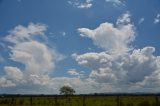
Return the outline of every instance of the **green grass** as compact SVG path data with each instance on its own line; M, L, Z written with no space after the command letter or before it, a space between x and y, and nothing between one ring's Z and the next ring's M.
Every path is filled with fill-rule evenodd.
M152 95L144 96L137 96L133 95L127 96L104 96L95 95L91 96L8 96L0 97L0 106L160 106L159 104L160 100L160 97Z
M131 105L136 106L156 106L157 102L156 104L156 97L154 96L132 96L128 97L122 96L120 99L120 104L123 106L133 106Z

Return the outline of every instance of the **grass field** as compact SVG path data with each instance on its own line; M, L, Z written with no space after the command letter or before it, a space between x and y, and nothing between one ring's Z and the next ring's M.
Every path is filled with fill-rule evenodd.
M0 106L160 106L160 97L155 95L110 95L106 96L100 95L89 95L83 96L85 95L69 96L51 96L43 95L39 96L35 95L36 96L22 95L24 96L20 95L14 95L9 96L1 96L0 99Z

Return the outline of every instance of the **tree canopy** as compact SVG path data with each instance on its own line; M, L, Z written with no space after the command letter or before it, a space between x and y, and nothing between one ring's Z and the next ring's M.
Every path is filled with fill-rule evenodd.
M72 87L68 86L64 86L59 89L61 90L59 90L61 95L72 95L76 92L75 91Z

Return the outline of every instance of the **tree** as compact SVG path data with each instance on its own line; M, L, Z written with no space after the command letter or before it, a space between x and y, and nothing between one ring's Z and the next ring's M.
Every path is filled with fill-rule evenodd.
M72 87L68 86L64 86L59 89L61 90L59 90L61 95L72 95L76 92L75 91Z

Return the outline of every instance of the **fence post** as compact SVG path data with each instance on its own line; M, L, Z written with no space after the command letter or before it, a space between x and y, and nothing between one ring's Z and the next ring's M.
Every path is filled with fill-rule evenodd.
M69 97L68 95L70 106L72 106L71 98L71 94Z
M30 96L30 106L32 106L32 96Z
M57 98L57 94L55 97L55 106L58 106Z
M159 100L157 94L155 97L156 102L156 106L160 106Z
M11 102L11 106L14 105L14 97L12 97Z
M117 97L117 106L120 106L120 98L118 94Z
M85 96L81 96L83 97L83 106L87 106L85 104Z

